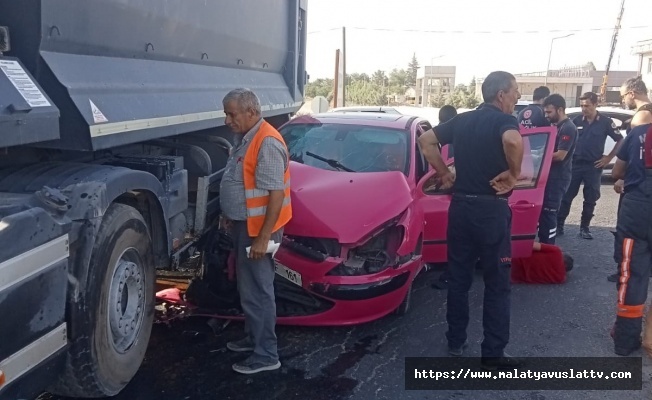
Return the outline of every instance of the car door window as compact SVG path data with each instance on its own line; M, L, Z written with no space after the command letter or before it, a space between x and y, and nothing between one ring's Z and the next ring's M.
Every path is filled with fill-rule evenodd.
M524 151L523 160L521 166L521 174L515 186L515 189L524 189L536 187L541 174L542 166L549 137L549 135L545 133L533 134L523 137L523 143Z
M536 187L541 174L543 162L549 137L548 133L542 133L538 134L533 134L523 137L523 142L524 152L521 167L521 174L515 186L515 190L522 189L527 189ZM423 192L428 195L439 195L450 194L451 190L445 190L441 189L439 180L436 174L427 179L423 186ZM452 163L449 167L455 173L455 167Z
M422 133L418 132L416 137L415 146L416 171L416 182L418 182L428 173L429 165L422 152L418 140L421 134Z

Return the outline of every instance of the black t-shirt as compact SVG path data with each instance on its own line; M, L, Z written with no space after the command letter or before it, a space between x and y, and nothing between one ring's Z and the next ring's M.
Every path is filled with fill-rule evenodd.
M444 145L453 143L455 150L455 160L456 178L453 189L455 193L478 195L495 195L496 191L490 186L490 181L501 173L510 169L503 150L502 135L508 130L520 130L514 115L504 113L493 105L485 104L482 108L460 114L443 124L436 126L434 130L439 142Z
M578 132L577 145L574 157L575 160L589 162L594 162L598 160L603 156L606 138L609 137L616 142L624 137L619 131L612 119L606 116L602 115L598 112L594 121L590 123L581 115L574 118L573 122L577 127Z
M569 118L567 118L557 124L558 132L555 145L555 152L559 150L563 150L568 152L563 161L559 162L553 162L551 166L550 175L550 179L569 179L572 175L572 161L576 146L577 138L577 128Z
M617 158L627 163L624 180L625 192L629 192L636 188L641 183L645 180L646 175L644 157L643 158L645 137L648 129L652 126L652 124L648 124L638 126L632 129L625 139L623 145L617 154Z
M549 120L545 116L542 105L536 104L531 104L519 112L517 119L518 123L523 126L527 128L542 127L550 126L551 124Z

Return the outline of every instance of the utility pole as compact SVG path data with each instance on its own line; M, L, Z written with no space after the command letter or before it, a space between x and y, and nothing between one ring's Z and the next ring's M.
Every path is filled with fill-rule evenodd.
M338 106L338 92L339 80L338 82L339 76L339 69L340 53L340 49L336 49L335 66L334 86L333 99L333 108L337 108Z
M621 22L624 11L625 0L622 0L621 5L620 11L618 16L615 28L613 33L608 61L605 69L605 73L603 77L603 81L600 90L600 103L606 103L606 92L608 80L608 76L610 69L611 62L615 51L617 40L618 34L621 26Z
M346 91L346 83L347 85L346 78L346 29L344 26L342 29L343 40L342 51L342 73L343 77L342 90L342 106L345 106L346 100L345 101Z

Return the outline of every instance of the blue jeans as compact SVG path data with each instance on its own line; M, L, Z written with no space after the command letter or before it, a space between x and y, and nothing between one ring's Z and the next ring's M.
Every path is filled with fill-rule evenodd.
M246 221L234 221L232 230L236 255L236 269L238 289L241 303L245 318L245 332L254 344L253 356L257 361L274 363L278 361L277 338L275 333L276 313L274 288L275 268L271 253L258 260L253 260L247 257L246 247L251 246L253 239L248 235ZM282 228L272 234L271 239L280 244L282 236Z

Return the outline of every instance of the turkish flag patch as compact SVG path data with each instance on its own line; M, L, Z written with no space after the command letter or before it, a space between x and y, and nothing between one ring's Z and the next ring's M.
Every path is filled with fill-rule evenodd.
M569 135L562 135L561 138L562 141L569 141L571 139Z

